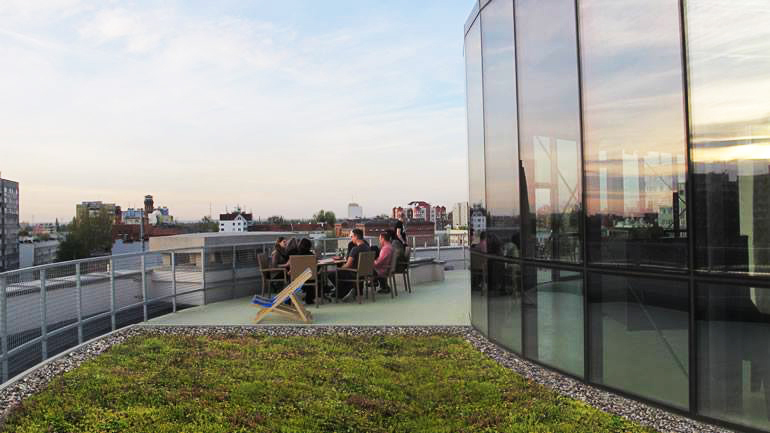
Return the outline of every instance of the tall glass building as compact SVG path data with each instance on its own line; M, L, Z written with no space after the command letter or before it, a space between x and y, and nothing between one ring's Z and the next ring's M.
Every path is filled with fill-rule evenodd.
M465 42L470 216L483 219L472 231L471 275L472 325L500 345L524 357L587 382L695 417L743 429L770 432L770 23L770 2L763 0L479 0L465 25Z

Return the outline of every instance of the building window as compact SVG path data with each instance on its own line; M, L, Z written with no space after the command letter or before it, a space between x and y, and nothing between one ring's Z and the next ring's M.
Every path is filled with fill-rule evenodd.
M692 153L692 162L694 171L696 264L699 268L713 271L770 274L770 151L770 107L768 103L770 67L768 56L770 49L770 10L763 1L737 0L733 2L687 2L687 21Z
M520 150L523 167L521 179L523 197L521 207L526 257L571 262L581 262L580 220L581 216L581 170L579 96L575 4L574 0L556 0L545 2L538 0L519 0L517 4L516 15L517 61L518 69Z
M481 11L482 34L484 130L484 149L486 197L486 212L488 220L486 227L486 250L487 254L519 257L520 233L518 167L519 166L515 70L515 59L513 5L512 1L494 1Z
M585 151L588 261L599 264L686 267L687 262L686 139L679 9L677 2L634 0L630 3L601 0L584 0L580 2L582 76L583 80L583 116ZM633 9L634 20L625 19Z
M542 267L524 266L524 291L523 314L525 325L524 354L530 358L580 377L584 376L583 293L582 275L577 272Z

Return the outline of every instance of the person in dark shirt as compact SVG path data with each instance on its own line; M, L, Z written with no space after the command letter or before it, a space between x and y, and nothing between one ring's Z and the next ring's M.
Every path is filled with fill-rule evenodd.
M312 250L312 241L306 238L304 238L298 243L297 250L297 255L313 255L314 253Z
M404 246L408 245L406 232L405 231L405 225L404 223L405 217L403 212L400 212L397 216L398 218L395 224L394 228L396 236L395 238L401 241Z
M340 268L340 270L347 269L355 271L358 266L358 260L360 253L371 251L368 243L364 239L363 231L360 229L355 229L351 231L352 241L354 245L351 249L346 262ZM348 295L352 295L353 282L348 281L339 281L339 296L349 299ZM333 275L332 274L332 279L335 284L337 284Z

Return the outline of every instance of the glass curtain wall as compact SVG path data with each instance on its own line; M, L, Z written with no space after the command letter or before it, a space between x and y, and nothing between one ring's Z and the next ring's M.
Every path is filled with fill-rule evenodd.
M770 430L770 288L741 285L729 285L700 283L697 290L698 370L698 410L702 414L759 429Z
M586 241L589 261L597 264L687 267L688 251L686 217L686 138L679 8L678 0L581 0L579 4L581 53L587 221Z
M696 265L700 270L770 276L770 97L770 6L763 0L738 0L730 2L709 2L701 0L687 0L686 12L692 158L696 212L695 217ZM712 284L703 282L697 286L698 374L698 410L702 414L763 430L770 429L770 289L762 285Z
M520 228L518 166L518 145L513 4L513 0L498 0L487 5L481 12L484 103L485 163L487 225L481 246L486 255L512 258L520 256ZM521 352L521 298L519 266L490 256L487 260L487 275L489 336L509 349Z
M581 160L579 100L575 4L574 0L517 0L516 5L516 40L519 99L520 147L523 170L521 178L522 202L521 206L525 253L525 257L570 262L581 262L580 222L581 210Z
M689 409L689 294L687 282L591 273L588 280L590 342L590 377L591 381L684 409Z
M469 194L469 216L471 241L471 318L473 325L486 334L487 330L487 261L481 253L484 247L481 241L481 234L486 230L486 212L484 156L484 122L481 45L481 22L477 19L472 25L465 38L466 84L468 150Z
M738 0L727 2L692 0L686 2L692 153L696 207L695 220L696 258L698 267L707 270L769 275L770 271L770 59L770 6L763 0Z
M471 253L471 310L473 326L501 345L532 360L619 391L735 425L770 432L770 88L770 9L766 0L713 1L709 0L493 0L480 2L466 37Z
M524 355L529 358L580 377L584 376L584 326L583 303L583 278L581 273L577 272L542 267L524 266L524 327L525 331L524 342Z

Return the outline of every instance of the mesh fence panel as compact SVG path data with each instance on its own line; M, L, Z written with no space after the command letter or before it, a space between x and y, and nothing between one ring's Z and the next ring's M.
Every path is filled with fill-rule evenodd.
M47 341L47 353L48 357L51 357L77 345L78 343L78 332L77 328L72 328L52 336L48 336Z
M110 296L111 291L109 265L109 258L81 264L81 292L82 312L83 318L89 318L101 314L110 312Z
M202 289L202 269L202 255L200 251L194 251L192 252L181 252L175 254L176 266L175 274L177 293L177 310L181 310L203 304L203 292L191 293L190 292Z
M131 306L134 306L142 303L142 296L141 283L142 279L141 260L140 256L132 256L128 257L115 257L113 260L115 279L115 306L116 310Z
M261 291L261 278L257 258L262 249L253 246L247 247L238 247L236 250L236 265L235 294L237 297L244 296L249 296L257 293Z
M208 303L221 301L232 298L234 287L234 259L232 246L223 248L210 248L206 250L206 265L205 269L206 289L206 302Z
M23 372L28 369L33 367L41 362L42 362L42 343L36 343L9 357L8 363L9 377L12 377Z
M30 271L11 274L7 279L6 299L7 305L7 314L8 350L13 349L41 336L41 328L42 314L41 310L40 271Z
M65 264L48 269L46 273L46 311L47 333L70 324L77 323L77 300L76 266L73 264Z

